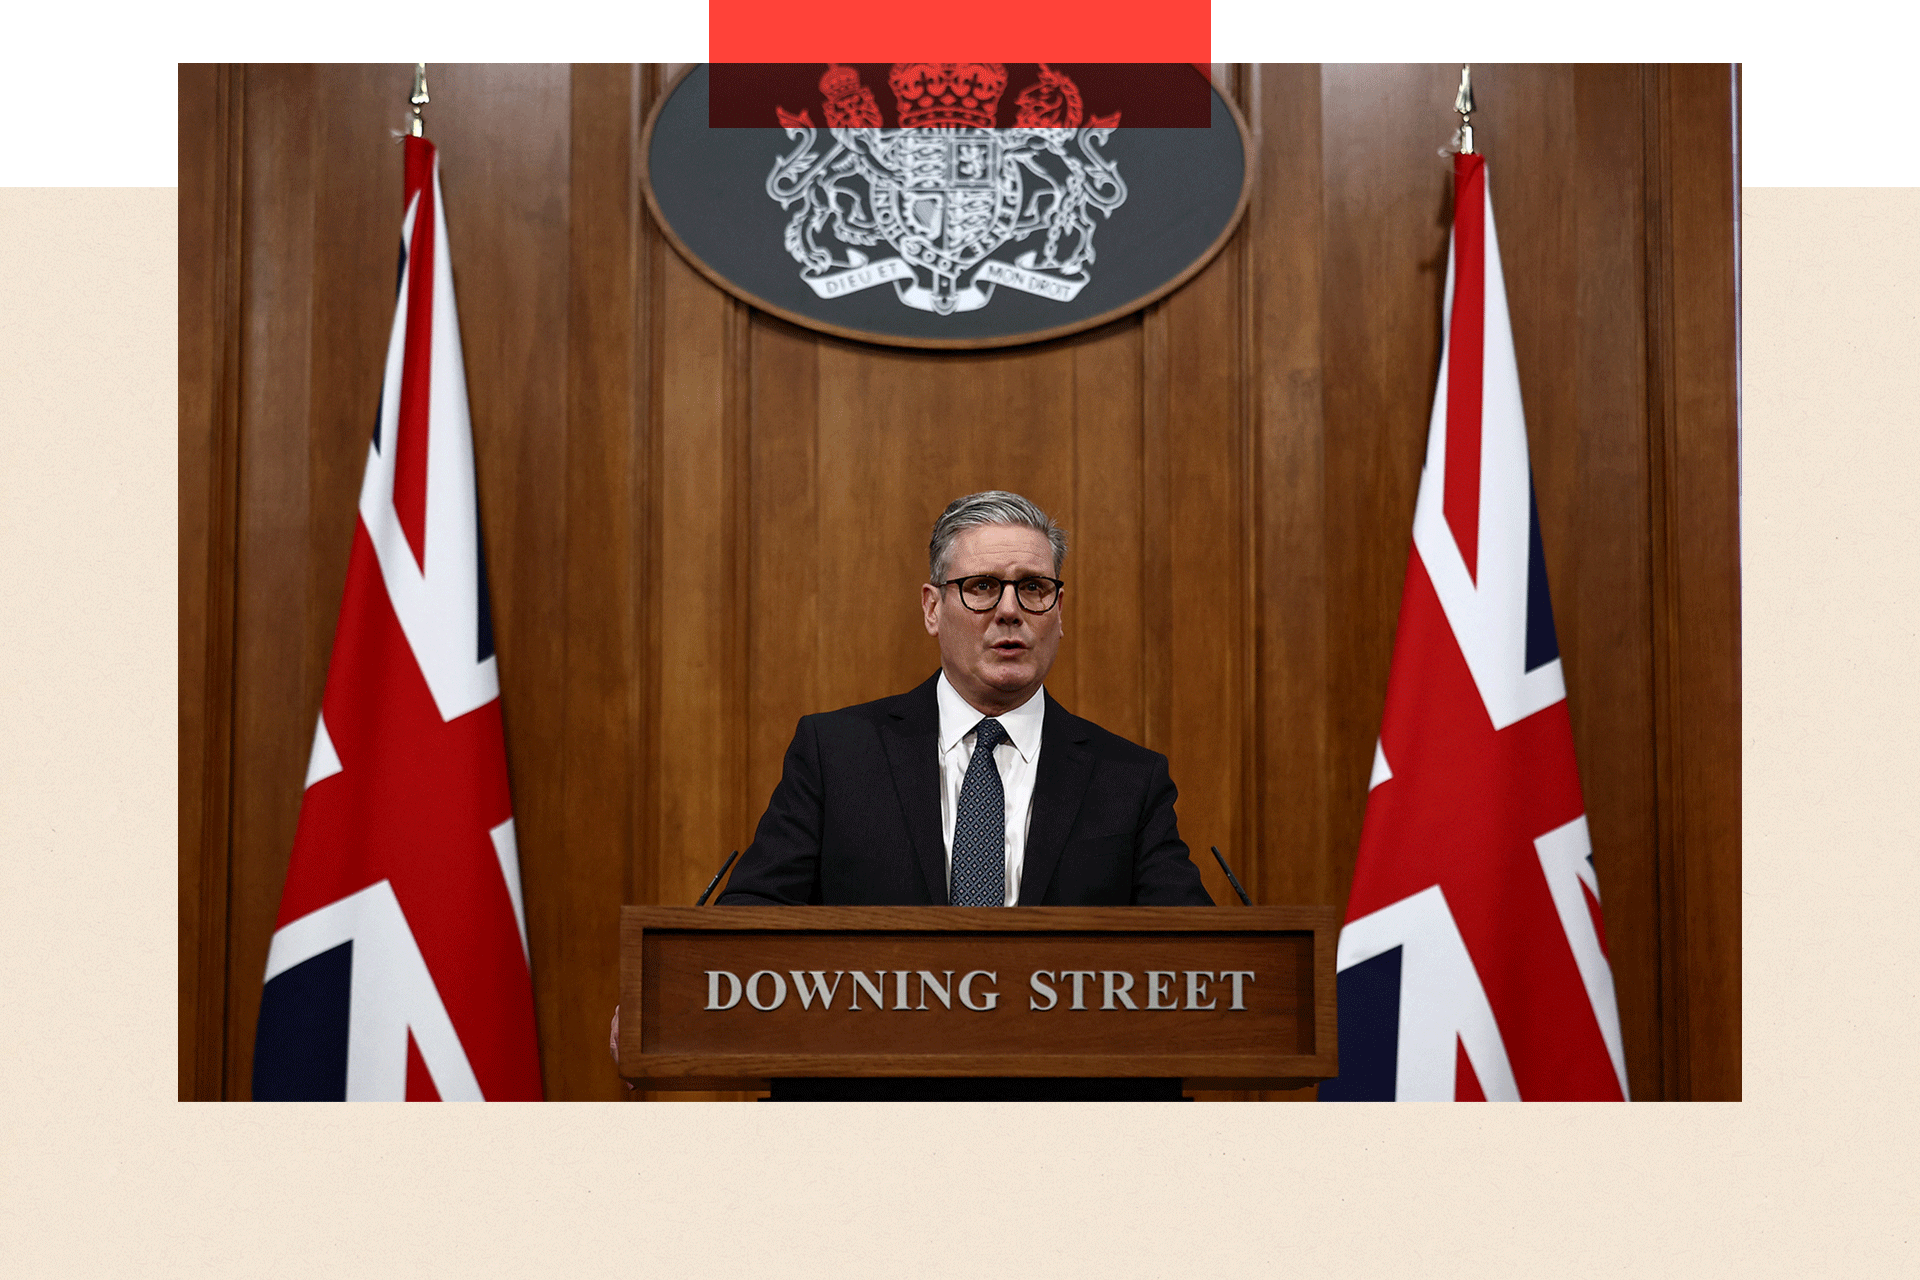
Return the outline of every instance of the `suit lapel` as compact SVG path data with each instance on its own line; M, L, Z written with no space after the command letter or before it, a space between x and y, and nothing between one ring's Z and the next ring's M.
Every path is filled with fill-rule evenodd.
M930 904L949 905L945 853L941 829L938 760L939 715L935 687L938 675L896 699L887 714L890 718L882 732L896 792L905 819L915 859L923 875Z
M1047 696L1044 716L1042 744L1017 906L1039 905L1051 882L1092 774L1092 754L1083 746L1089 737L1082 723Z

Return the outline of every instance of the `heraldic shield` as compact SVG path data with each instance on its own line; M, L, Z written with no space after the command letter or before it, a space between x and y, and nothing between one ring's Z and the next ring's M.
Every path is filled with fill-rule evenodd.
M1052 339L1107 323L1174 290L1201 270L1230 238L1251 192L1251 144L1244 117L1204 70L1189 64L767 64L693 64L663 90L641 131L640 178L655 224L686 264L760 313L840 338L907 347L956 350Z
M778 112L794 150L778 158L766 182L767 194L792 214L783 239L805 282L820 298L834 298L890 282L903 305L941 315L984 308L998 285L1069 303L1090 280L1096 213L1109 218L1128 194L1115 165L1100 149L1118 123L1118 113L1080 125L1083 114L1079 93L1069 78L1041 65L1041 80L1019 95L1016 128L991 128L1007 76L1000 64L896 64L888 77L898 101L900 128L883 128L877 105L852 68L834 65L821 81L832 146L823 148L808 112ZM989 257L1003 245L1038 237L1039 243L1007 261ZM895 256L876 259L869 251L884 243Z

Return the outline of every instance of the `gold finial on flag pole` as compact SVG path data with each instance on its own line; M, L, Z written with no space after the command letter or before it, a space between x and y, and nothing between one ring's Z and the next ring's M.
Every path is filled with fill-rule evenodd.
M1470 115L1475 109L1471 83L1470 64L1463 64L1453 109L1461 115L1461 125L1457 137L1459 145L1457 149L1459 154L1475 154L1474 138Z
M422 108L430 102L427 86L426 63L416 63L413 87L410 99L412 114L410 130L411 135L417 137L424 136Z

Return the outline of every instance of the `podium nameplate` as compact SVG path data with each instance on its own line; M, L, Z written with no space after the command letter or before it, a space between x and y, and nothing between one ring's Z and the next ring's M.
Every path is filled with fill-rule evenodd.
M1331 908L622 908L622 1007L640 1016L622 1018L622 1074L652 1089L759 1088L772 1076L1183 1077L1195 1088L1294 1087L1337 1074L1331 994L1337 913Z

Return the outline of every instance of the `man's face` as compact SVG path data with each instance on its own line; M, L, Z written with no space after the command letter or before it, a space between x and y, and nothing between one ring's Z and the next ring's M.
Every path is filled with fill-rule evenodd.
M1062 633L1063 596L1048 613L1032 614L1021 610L1011 589L1003 590L998 605L984 613L971 612L961 601L959 587L923 585L923 612L927 631L939 639L943 671L959 693L978 710L993 716L1021 705L1044 680L1054 660ZM950 580L984 573L1006 580L1057 576L1050 546L1044 533L1027 526L994 524L965 528L954 540L945 575Z

